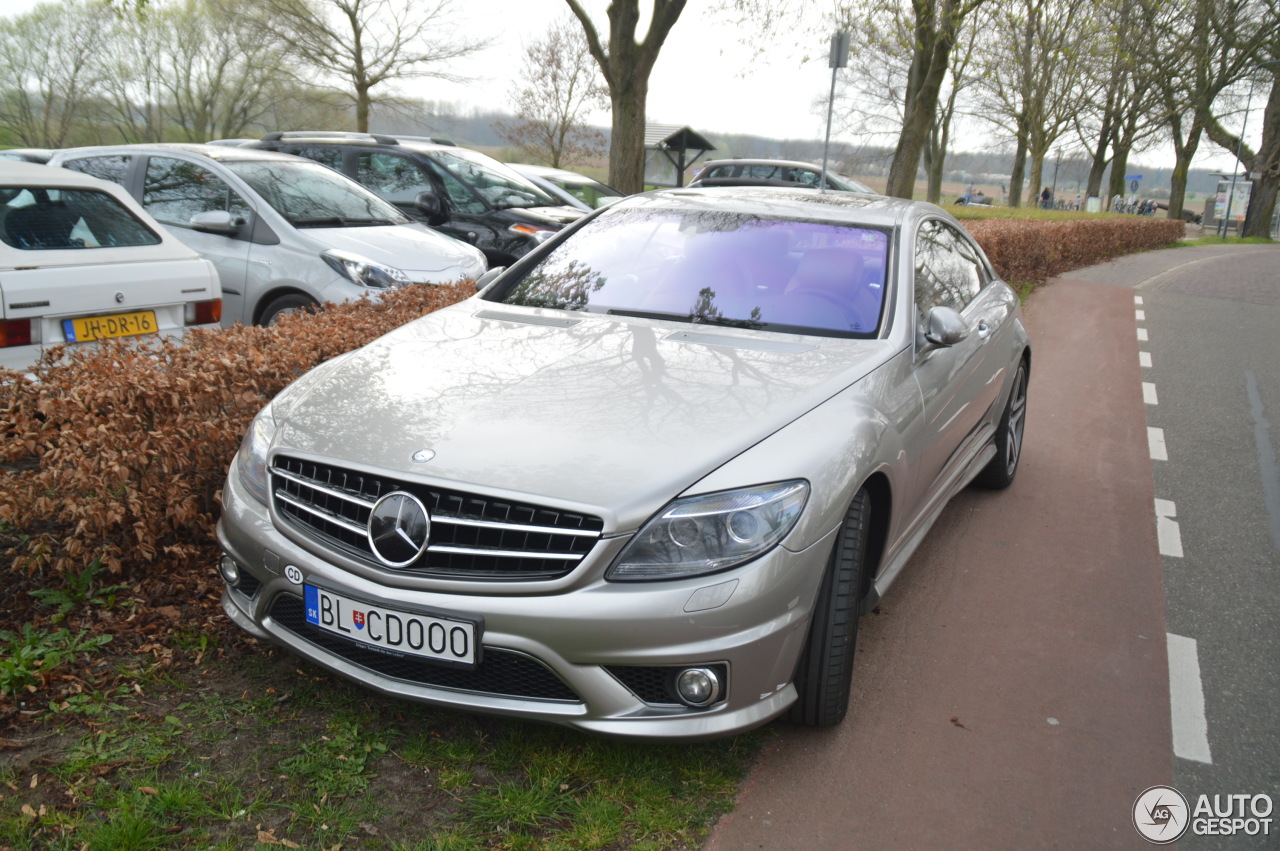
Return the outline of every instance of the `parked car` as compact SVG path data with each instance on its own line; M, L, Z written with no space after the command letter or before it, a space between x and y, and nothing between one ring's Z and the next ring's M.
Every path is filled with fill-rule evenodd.
M217 323L221 314L221 295L215 267L163 230L131 197L116 185L62 169L11 160L0 160L0 367L27 371L49 347L111 338L182 334L188 326Z
M307 374L255 418L228 473L219 530L224 611L244 629L382 693L461 709L564 724L599 733L681 740L731 734L783 715L808 725L835 725L846 713L858 618L878 602L951 497L971 482L1002 489L1015 478L1023 443L1030 352L1016 294L998 278L978 247L951 216L935 206L890 198L788 189L687 189L632 196L598 211L490 280L475 297L426 316Z
M223 324L271 324L279 315L327 302L342 302L410 283L436 284L478 277L487 269L482 255L476 249L417 224L355 182L310 161L278 153L229 146L154 144L70 149L57 153L52 163L124 185L153 217L183 242L214 262L220 275L225 302Z
M625 195L609 186L579 173L557 168L524 164L508 163L511 168L566 205L588 212L614 202Z
M15 160L40 164L47 163L56 151L51 149L37 148L11 148L0 151L0 159L7 160Z
M861 182L828 169L824 185L821 166L805 162L774 159L727 159L707 161L689 186L800 186L818 188L825 185L827 189L873 194L879 194Z
M509 265L565 226L581 217L582 211L566 205L497 160L438 138L305 131L267 134L255 146L294 154L316 160L356 180L411 217L482 250L492 267Z

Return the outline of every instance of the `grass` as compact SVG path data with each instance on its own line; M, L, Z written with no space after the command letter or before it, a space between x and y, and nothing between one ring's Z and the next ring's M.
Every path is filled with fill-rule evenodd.
M1224 239L1219 236L1202 236L1197 238L1183 240L1176 247L1182 247L1208 245L1274 245L1275 242L1265 237L1228 237Z
M390 700L308 669L285 652L228 634L228 645L187 650L179 670L148 671L129 688L88 690L42 712L0 756L0 849L235 849L272 847L412 850L628 848L637 851L699 847L720 814L731 808L739 781L767 731L696 745L641 744L592 738L578 732L455 713Z

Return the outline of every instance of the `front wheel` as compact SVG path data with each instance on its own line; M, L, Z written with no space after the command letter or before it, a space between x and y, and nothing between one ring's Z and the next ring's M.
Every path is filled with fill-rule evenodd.
M799 695L788 716L791 722L807 726L830 727L839 724L847 713L856 645L856 637L864 579L870 511L870 499L865 488L855 496L836 540L815 606L809 635L798 665L794 683Z
M289 294L273 300L264 310L259 323L264 326L271 326L276 324L283 315L291 314L300 310L311 313L315 311L318 305L311 297L301 294Z
M996 450L996 455L974 480L978 486L990 489L1004 489L1011 484L1017 471L1023 444L1027 399L1028 373L1026 361L1022 359L1019 363L1007 405L1000 422L993 442Z

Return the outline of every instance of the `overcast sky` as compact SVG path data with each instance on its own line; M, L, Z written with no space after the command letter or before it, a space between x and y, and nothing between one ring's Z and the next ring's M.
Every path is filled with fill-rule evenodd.
M668 38L651 77L647 114L650 121L690 126L702 132L753 134L768 137L822 139L825 129L825 107L814 108L815 99L825 102L832 76L826 62L827 35L822 33L821 12L829 6L827 0L809 0L809 19L769 39L769 52L759 57L739 44L738 34L727 21L709 15L710 0L691 0ZM508 108L507 95L523 66L523 46L542 36L551 21L570 13L564 0L454 0L454 19L479 35L491 37L495 45L456 64L456 71L472 79L470 83L458 85L429 79L402 84L403 93L427 99L500 110ZM972 118L960 127L954 150L987 151L999 143L988 125ZM1234 159L1206 139L1194 165L1199 168L1230 169ZM1140 166L1173 168L1173 151L1164 147L1134 156L1131 172ZM1255 97L1248 134L1251 145L1259 142L1264 92ZM583 0L601 28L607 30L606 0ZM38 0L4 0L6 16L32 9ZM812 46L796 44L806 24L819 31ZM832 140L860 143L837 133ZM601 113L595 121L607 125L609 115ZM817 60L804 62L806 51Z

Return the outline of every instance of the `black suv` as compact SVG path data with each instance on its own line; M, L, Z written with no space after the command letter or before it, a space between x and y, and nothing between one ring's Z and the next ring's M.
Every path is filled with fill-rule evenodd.
M307 131L266 134L261 140L245 145L307 157L350 176L409 215L446 234L476 246L485 254L491 268L508 265L569 223L581 218L583 212L563 205L515 171L487 155L435 138Z

